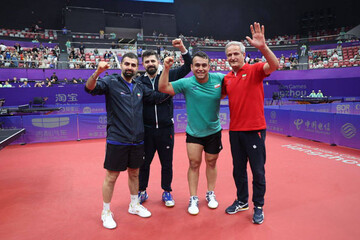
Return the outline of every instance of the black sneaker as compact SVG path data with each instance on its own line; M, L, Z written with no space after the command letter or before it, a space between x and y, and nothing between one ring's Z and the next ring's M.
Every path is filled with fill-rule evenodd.
M264 216L263 209L262 207L254 207L254 211L253 220L252 220L254 224L262 224L264 220Z
M233 204L226 209L225 212L229 214L234 214L238 212L248 210L249 208L248 203L244 203L240 201L236 200L235 200Z

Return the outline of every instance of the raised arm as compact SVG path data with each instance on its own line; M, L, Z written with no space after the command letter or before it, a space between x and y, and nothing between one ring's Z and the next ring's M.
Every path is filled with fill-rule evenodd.
M166 93L174 97L175 93L171 83L169 83L169 73L170 69L174 62L174 61L173 57L166 57L164 61L164 68L160 77L159 81L158 90L161 92Z
M265 29L263 24L260 28L260 24L254 21L254 25L251 25L250 28L252 35L252 40L251 38L247 36L246 38L251 45L256 48L260 50L264 57L266 58L267 62L264 66L264 71L266 75L268 75L279 68L279 63L275 55L269 48L266 44L265 41L265 37L264 35Z
M184 59L184 64L180 67L173 69L170 70L169 75L169 81L174 81L184 77L191 71L191 64L192 60L190 55L183 43L184 42L180 39L174 39L172 42L172 44L174 48L178 48L181 51L183 59Z
M86 86L87 89L91 91L92 90L95 88L97 80L100 74L108 69L109 69L110 66L109 63L105 62L100 62L97 69L88 79L85 86Z

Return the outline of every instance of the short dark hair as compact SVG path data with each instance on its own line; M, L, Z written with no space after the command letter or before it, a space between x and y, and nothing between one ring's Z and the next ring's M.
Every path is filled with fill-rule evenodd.
M160 60L159 56L156 51L152 50L149 50L145 51L142 55L142 60L143 62L145 57L154 56L158 59L156 60Z
M137 61L137 65L139 65L139 60L137 56L133 53L132 52L128 52L124 54L121 60L121 63L123 63L124 59L127 57L132 59L136 59Z
M204 52L200 51L199 51L195 53L192 58L192 64L195 57L199 57L204 59L208 59L209 64L210 63L210 59L208 55Z

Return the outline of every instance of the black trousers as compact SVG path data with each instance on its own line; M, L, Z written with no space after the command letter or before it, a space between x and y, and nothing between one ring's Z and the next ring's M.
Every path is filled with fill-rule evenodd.
M247 204L249 195L248 190L247 162L249 161L253 177L253 196L252 200L255 206L263 207L264 203L264 197L266 189L265 174L265 165L266 157L265 144L266 130L260 130L256 131L230 131L229 134L231 147L231 151L233 159L233 175L237 190L237 196L238 200Z
M163 128L151 128L145 127L144 147L145 149L145 160L143 164L140 168L139 177L139 190L144 191L148 186L150 171L150 166L153 159L156 151L158 152L159 157L161 165L161 186L164 191L172 191L171 186L173 175L173 169L172 165L173 161L174 134L174 126L170 126Z

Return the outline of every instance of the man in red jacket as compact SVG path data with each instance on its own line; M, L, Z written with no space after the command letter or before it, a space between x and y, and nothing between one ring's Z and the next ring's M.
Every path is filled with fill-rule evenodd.
M263 80L279 67L278 61L275 55L267 46L265 42L264 31L264 27L255 22L250 28L252 34L252 38L246 37L247 41L261 52L267 61L254 64L245 64L245 46L240 42L229 42L226 46L225 50L228 62L233 70L224 77L223 94L227 94L229 98L230 119L230 129L229 133L233 163L233 175L237 190L237 198L232 205L226 209L226 213L232 214L249 209L248 202L248 194L247 161L249 161L253 176L253 195L254 209L253 222L260 225L264 219L263 209L265 190L265 147L266 125L264 114L264 99Z

